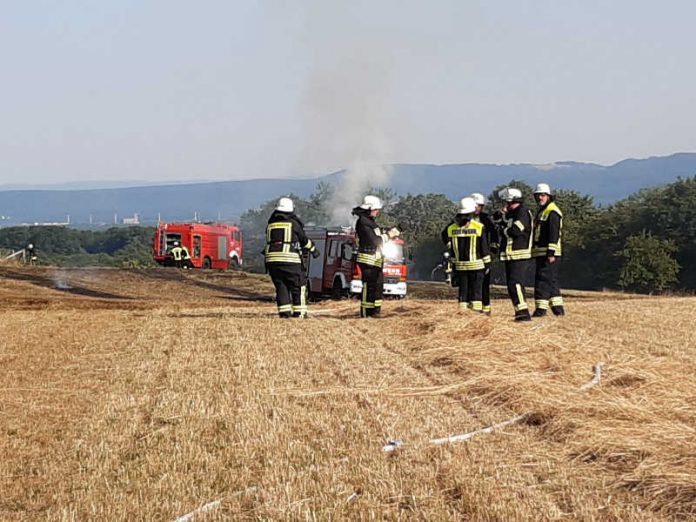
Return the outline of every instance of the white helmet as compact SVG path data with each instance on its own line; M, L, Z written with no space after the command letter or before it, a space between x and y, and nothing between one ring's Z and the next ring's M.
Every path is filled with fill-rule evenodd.
M470 197L466 197L460 200L460 207L458 213L461 214L473 214L476 210L476 203L474 199Z
M469 196L475 201L476 205L484 205L487 203L486 199L484 195L480 193L473 193Z
M538 183L536 187L534 194L544 194L551 195L551 189L549 185L545 183Z
M180 245L179 241L174 241L173 245L174 247L178 247Z
M292 199L285 197L279 199L278 204L275 210L282 212L294 212L294 203Z
M380 210L384 207L381 201L377 196L371 195L367 195L364 197L363 204L359 207L366 210Z
M32 249L33 248L33 244L29 243L27 246L28 249Z
M522 201L522 192L518 189L510 187L507 187L498 192L498 197L500 197L503 201L508 202L517 202Z

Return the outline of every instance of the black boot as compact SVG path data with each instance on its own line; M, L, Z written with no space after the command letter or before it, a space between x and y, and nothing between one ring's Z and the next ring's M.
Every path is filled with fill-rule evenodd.
M563 306L553 306L552 309L553 314L557 316L563 316L565 315L564 308Z
M532 316L533 317L542 317L546 315L547 311L548 310L544 309L537 308L534 312Z
M517 321L531 321L531 317L527 308L524 310L516 311L514 320Z

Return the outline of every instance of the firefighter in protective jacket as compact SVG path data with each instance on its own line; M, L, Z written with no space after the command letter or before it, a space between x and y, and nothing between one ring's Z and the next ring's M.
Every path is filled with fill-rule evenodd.
M511 299L515 312L515 321L527 321L531 319L525 297L524 281L532 251L532 213L523 205L522 192L518 189L509 187L500 191L498 195L506 204L501 214L499 227L500 237L500 260L504 261L508 293Z
M539 207L534 222L534 230L532 254L536 261L535 286L535 308L534 317L540 317L545 315L549 307L556 316L564 315L564 306L559 283L559 259L562 254L561 242L562 234L562 212L555 202L549 184L539 183L536 188L534 194Z
M487 202L485 196L479 193L472 193L470 197L474 199L477 207L474 219L484 225L484 229L490 250L491 258L498 253L499 247L497 228L488 213L484 211ZM491 314L490 284L491 280L491 262L490 260L485 264L482 288L483 313Z
M379 198L371 194L364 197L363 204L353 209L352 214L358 217L355 226L358 243L358 252L356 260L360 268L363 285L360 312L360 317L376 317L380 315L383 299L383 271L384 259L382 251L383 244L392 239L397 237L401 234L397 228L391 228L386 234L381 231L375 220L383 206Z
M183 252L185 252L181 246L179 241L174 241L172 249L170 251L174 264L178 268L182 267Z
M483 304L482 297L484 273L486 268L491 262L488 240L488 235L483 224L474 218L477 207L475 200L470 197L461 199L459 211L453 222L447 226L442 235L450 251L454 271L453 276L459 289L458 299L460 311L469 309L479 312L483 312Z
M276 299L279 316L283 318L296 317L306 317L307 311L307 300L306 275L304 270L301 256L303 251L309 252L314 258L318 257L319 253L311 240L306 237L303 224L294 212L294 202L289 198L284 197L279 200L277 207L269 219L266 231L265 263L276 290Z

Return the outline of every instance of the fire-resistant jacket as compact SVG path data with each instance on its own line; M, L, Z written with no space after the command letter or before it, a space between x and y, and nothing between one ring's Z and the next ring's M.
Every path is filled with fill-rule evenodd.
M500 259L503 261L509 261L531 259L532 245L532 213L521 204L517 208L506 213L502 224L500 228Z
M355 226L358 242L358 249L357 262L376 267L382 267L384 263L382 251L383 244L389 240L388 235L382 232L374 219L370 215L370 211L357 207L353 209L352 213L358 217Z
M492 254L497 253L499 249L499 240L497 228L491 219L488 213L482 212L479 214L474 216L474 219L484 225L484 230L487 238L488 244Z
M302 249L312 253L316 248L312 241L308 239L303 228L303 224L294 213L288 213L279 211L275 211L269 219L266 231L266 244L264 252L266 263L301 264L302 261L301 256Z
M453 222L446 227L442 234L442 239L452 251L453 259L453 268L457 271L483 270L486 264L491 262L490 252L487 234L484 225L475 219L467 219L459 214Z
M555 202L550 200L547 204L539 209L534 221L534 236L532 253L533 257L553 256L557 257L562 255L562 247L561 243L562 233L562 212Z

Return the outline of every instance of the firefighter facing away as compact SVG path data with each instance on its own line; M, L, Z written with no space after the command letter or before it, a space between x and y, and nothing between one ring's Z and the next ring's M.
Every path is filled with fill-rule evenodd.
M522 192L518 189L509 187L500 191L498 196L505 202L505 206L500 215L496 216L499 221L500 245L500 260L505 263L505 270L508 293L514 308L516 321L527 321L531 319L526 301L525 294L524 280L532 254L532 213L523 205Z
M485 196L479 193L473 193L469 196L476 202L476 210L474 219L483 225L490 252L491 260L493 256L498 254L499 246L497 229L488 213L484 211L487 202ZM482 286L482 294L483 312L487 314L491 313L490 285L491 279L491 261L489 260L485 265Z
M534 195L538 205L538 210L534 222L534 230L532 254L536 261L535 284L535 308L534 317L540 317L545 315L550 306L553 313L558 316L564 315L564 306L559 283L559 259L562 254L561 242L562 232L562 212L555 202L549 185L545 183L539 183L534 191Z
M302 255L303 251L309 252L314 258L318 257L319 253L312 241L306 237L303 224L294 212L294 202L289 198L285 197L280 199L276 208L270 217L266 229L265 264L276 290L276 298L278 313L281 318L300 317L306 317L307 311L307 280L302 261Z
M459 290L458 298L460 311L469 309L479 312L483 312L483 281L486 268L490 269L491 260L487 234L484 225L474 217L478 206L472 197L461 198L459 210L452 223L448 225L441 235L449 250L454 270L453 277Z
M353 209L352 214L358 217L355 227L358 243L358 252L356 260L360 268L363 286L360 313L361 318L380 316L383 299L383 269L384 259L382 251L384 243L399 236L401 232L396 228L392 228L385 233L381 231L375 220L383 206L379 198L373 195L364 196L363 204Z
M170 252L174 261L175 266L178 268L182 268L182 261L184 254L184 250L181 246L179 241L174 241L173 246Z

